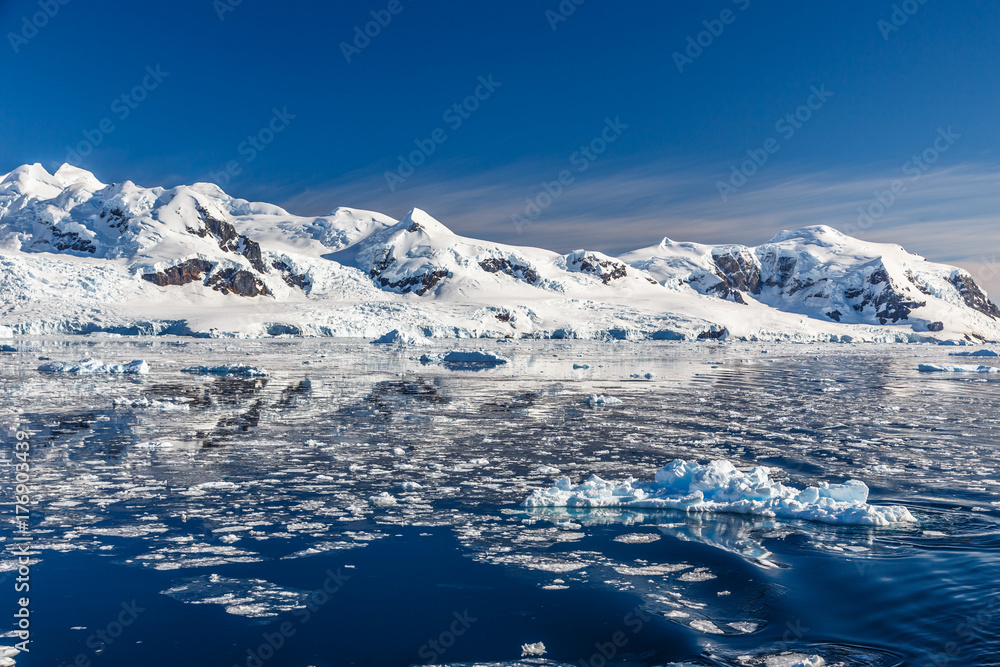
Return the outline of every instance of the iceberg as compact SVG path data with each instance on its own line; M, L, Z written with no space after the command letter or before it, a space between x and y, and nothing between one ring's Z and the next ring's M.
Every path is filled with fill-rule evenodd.
M770 479L770 468L756 467L747 472L739 471L729 461L717 460L703 465L678 459L656 472L652 483L631 478L621 481L607 481L595 475L575 486L567 476L560 479L549 488L536 490L521 504L526 508L570 507L579 508L609 507L680 510L691 513L712 512L744 514L778 518L802 519L833 524L883 526L917 521L903 506L875 506L867 503L869 492L868 486L858 480L850 480L842 484L821 483L801 490Z

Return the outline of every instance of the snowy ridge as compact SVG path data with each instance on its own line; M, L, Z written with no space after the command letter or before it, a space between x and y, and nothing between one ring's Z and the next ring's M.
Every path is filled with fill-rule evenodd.
M145 188L130 182L104 184L87 171L64 164L53 175L37 164L16 168L0 181L0 324L19 334L112 332L125 334L254 335L291 334L379 338L394 330L403 337L532 337L684 340L709 339L844 341L1000 340L1000 311L967 273L955 267L931 263L894 245L866 243L823 226L782 232L761 246L712 246L669 241L617 257L583 249L565 254L462 237L418 208L398 221L375 212L338 208L319 218L295 216L277 206L232 198L214 184Z

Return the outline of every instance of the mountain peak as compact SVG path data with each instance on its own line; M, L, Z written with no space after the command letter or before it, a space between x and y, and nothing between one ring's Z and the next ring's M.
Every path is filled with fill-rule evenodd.
M450 235L454 233L444 225L422 209L417 208L413 208L400 220L397 226L410 232L416 232L423 231L429 234L442 233Z
M785 241L798 240L819 245L840 245L850 238L834 228L826 225L812 225L790 230L783 230L770 239L767 243L779 243Z
M95 175L91 172L82 168L64 162L56 171L53 175L54 179L65 185L71 185L77 183L81 183L96 189L104 187L103 183L97 179Z

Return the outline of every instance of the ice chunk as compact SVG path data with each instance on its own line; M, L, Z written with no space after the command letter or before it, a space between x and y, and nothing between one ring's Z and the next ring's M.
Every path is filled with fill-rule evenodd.
M1000 357L1000 353L991 350L983 349L974 352L962 351L964 352L949 353L949 356L968 357Z
M181 372L190 374L211 375L236 376L251 378L254 377L265 377L269 374L265 369L245 364L224 364L217 366L197 366L181 369Z
M546 654L546 648L543 642L538 642L534 643L526 643L521 646L522 652L522 657L529 656L540 656Z
M38 367L38 372L77 374L149 374L149 364L143 360L137 360L124 364L105 364L99 359L88 358L77 362L52 362L44 364Z
M997 368L986 365L973 366L969 365L963 365L949 366L929 364L920 364L918 370L922 372L959 372L982 373L991 373L1000 372L1000 368Z
M883 526L916 520L906 508L901 506L874 506L867 503L869 489L862 481L850 480L842 485L825 483L802 490L770 480L768 467L756 467L746 472L737 470L730 461L718 460L705 464L676 460L656 472L652 483L629 478L619 482L607 481L595 475L575 486L568 477L561 478L550 488L536 490L522 503L522 507L617 507L682 510L688 512L720 512L812 520L826 523Z
M487 351L450 351L441 356L441 361L446 364L490 365L498 365L507 363L509 360L500 354Z
M618 405L624 403L621 399L611 396L594 394L588 397L587 404L593 406L601 405L605 406Z
M827 663L821 656L815 655L807 656L803 654L791 653L786 653L774 656L770 656L765 659L765 667L824 667Z
M396 498L387 492L381 492L380 494L369 497L370 504L377 507L388 507L395 506L397 502Z

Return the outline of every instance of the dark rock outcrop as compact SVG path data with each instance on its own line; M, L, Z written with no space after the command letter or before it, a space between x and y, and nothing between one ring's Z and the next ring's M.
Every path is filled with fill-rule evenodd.
M248 237L239 234L235 227L227 221L213 217L203 206L198 206L197 210L202 219L205 226L199 229L188 229L188 231L204 238L210 235L216 239L220 248L224 251L239 254L247 258L254 269L260 273L267 273L267 268L263 261L260 245Z
M537 273L530 266L512 263L507 258L488 258L479 262L479 266L485 271L492 273L501 272L534 285L538 279Z
M379 277L379 284L383 287L387 287L401 293L413 292L419 296L423 295L432 289L439 283L451 275L446 269L437 269L425 273L412 276L396 281L391 281L383 277Z
M623 278L627 276L627 266L620 261L608 259L600 259L590 252L572 260L570 264L578 267L580 272L591 274L601 278L602 282L607 285L612 281Z
M245 269L227 268L213 273L214 264L203 259L189 259L179 264L155 273L143 274L142 279L162 287L169 286L178 286L200 281L205 285L224 294L234 293L240 296L251 297L271 294L265 284L251 272Z
M950 278L950 282L958 291L968 306L994 319L1000 318L1000 310L979 287L970 274L963 271L955 271Z

